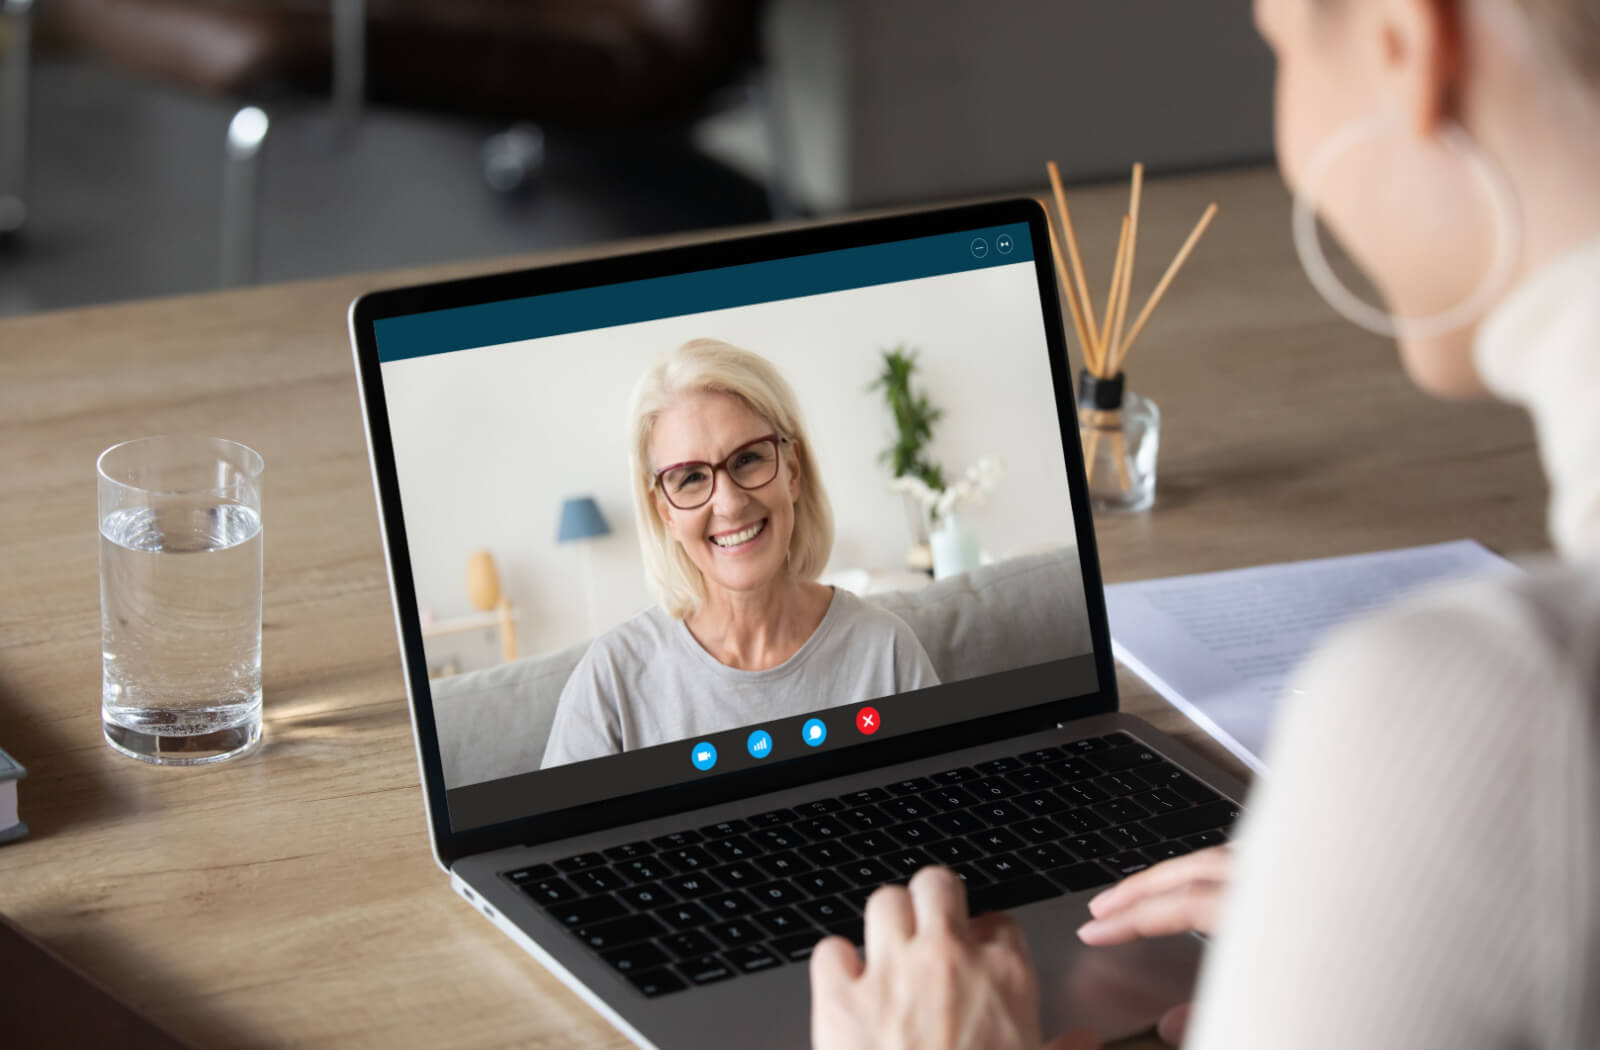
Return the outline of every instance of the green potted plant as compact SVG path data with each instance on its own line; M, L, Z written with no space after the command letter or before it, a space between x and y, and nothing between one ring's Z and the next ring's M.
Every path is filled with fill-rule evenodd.
M942 467L928 456L927 449L932 438L934 426L943 415L943 410L933 405L925 391L914 390L912 384L917 368L917 350L903 344L881 352L883 368L868 389L881 391L895 424L895 441L880 454L880 460L890 467L894 479L915 478L934 493L943 492L945 485ZM922 501L906 492L907 511L916 544L926 544L928 537L928 513Z

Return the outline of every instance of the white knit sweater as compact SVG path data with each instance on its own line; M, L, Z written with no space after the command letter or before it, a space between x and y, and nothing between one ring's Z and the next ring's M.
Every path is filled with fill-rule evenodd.
M1561 560L1531 565L1528 574L1459 583L1434 590L1337 633L1301 670L1268 750L1269 776L1255 789L1239 833L1235 876L1201 981L1188 1050L1595 1050L1600 1047L1600 240L1546 267L1511 295L1481 330L1478 365L1494 392L1531 410L1551 488L1550 531Z

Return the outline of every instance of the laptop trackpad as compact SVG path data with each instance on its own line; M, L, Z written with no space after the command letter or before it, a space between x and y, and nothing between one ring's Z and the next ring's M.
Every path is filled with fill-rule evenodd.
M1024 928L1039 975L1044 1036L1048 1039L1075 1028L1091 1028L1104 1039L1115 1039L1151 1029L1166 1009L1191 999L1205 943L1193 936L1165 937L1106 948L1089 948L1080 942L1073 931L1089 917L1083 903L1066 897L1029 906L1013 913Z

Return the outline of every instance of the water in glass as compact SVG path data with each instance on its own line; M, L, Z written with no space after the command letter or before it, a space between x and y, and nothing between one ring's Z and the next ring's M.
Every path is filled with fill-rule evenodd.
M150 505L111 510L100 521L103 670L102 710L105 735L112 746L135 757L171 764L198 764L230 757L255 744L260 734L262 698L260 648L262 576L262 522L255 508L222 501L215 494L155 496Z

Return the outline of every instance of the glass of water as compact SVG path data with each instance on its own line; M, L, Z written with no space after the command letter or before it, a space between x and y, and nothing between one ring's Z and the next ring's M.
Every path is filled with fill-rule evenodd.
M115 750L144 761L164 765L192 765L221 761L244 753L259 743L262 722L260 653L262 576L261 455L240 443L203 437L165 436L127 441L105 450L98 459L99 547L102 623L102 717L104 737Z

